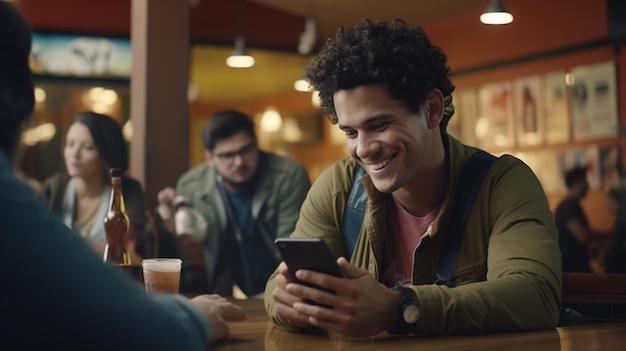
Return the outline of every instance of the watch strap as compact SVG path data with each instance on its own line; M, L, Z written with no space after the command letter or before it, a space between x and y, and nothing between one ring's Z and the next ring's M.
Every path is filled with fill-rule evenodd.
M394 326L387 331L389 334L396 335L405 335L414 332L414 329L417 323L417 320L413 323L408 323L404 318L404 311L411 305L415 305L419 310L419 300L414 290L410 288L404 287L400 287L392 289L400 292L400 307L396 322Z

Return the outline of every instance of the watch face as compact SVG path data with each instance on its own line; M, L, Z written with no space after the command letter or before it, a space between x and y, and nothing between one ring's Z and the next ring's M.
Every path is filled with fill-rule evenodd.
M405 322L409 324L413 324L417 323L419 316L419 309L417 305L413 304L409 304L404 308L403 313L403 318Z

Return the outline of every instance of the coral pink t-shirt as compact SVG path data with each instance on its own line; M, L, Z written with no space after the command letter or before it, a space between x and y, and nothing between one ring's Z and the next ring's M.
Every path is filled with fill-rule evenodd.
M441 206L439 206L423 217L417 217L412 215L392 196L393 200L390 204L389 211L388 234L386 238L384 262L384 269L383 278L393 286L398 284L403 285L410 285L412 278L414 253L421 242L423 235L431 235L431 224L437 216Z

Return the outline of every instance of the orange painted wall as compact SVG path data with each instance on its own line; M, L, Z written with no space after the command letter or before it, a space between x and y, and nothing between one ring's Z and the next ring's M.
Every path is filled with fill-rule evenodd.
M622 126L626 125L626 62L626 45L615 46L609 45L467 74L455 74L468 69L601 40L609 38L606 0L572 0L568 1L518 0L505 3L515 17L515 22L505 26L483 26L478 20L480 10L424 25L432 41L446 52L453 74L452 78L458 89L474 87L483 84L608 60L615 61L617 66L620 121ZM130 28L130 2L126 0L110 0L103 2L60 0L22 0L16 4L35 29L126 36ZM262 46L280 49L292 47L302 27L302 18L275 11L250 3L245 6L247 41L252 44L263 42ZM315 114L307 94L292 92L268 101L247 102L236 106L206 106L190 104L190 166L202 161L202 147L200 136L203 123L211 113L224 108L236 108L253 115L270 105L275 105L284 114ZM231 41L236 29L234 2L203 1L191 14L191 40L219 42ZM330 143L329 125L324 124L322 131L322 142L318 144L290 146L288 150L293 157L306 165L312 178L316 177L320 171L335 160L345 156L345 145ZM589 195L583 205L588 212L593 226L598 229L608 229L612 218L604 212L603 193L596 192ZM550 195L550 203L553 208L563 194ZM218 13L218 20L206 18ZM280 26L272 26L267 23L280 23Z
M194 41L231 44L233 39L238 33L238 15L246 25L242 29L248 45L293 51L304 24L304 18L273 9L248 1L242 1L241 12L238 12L238 1L203 1L190 9L190 40ZM130 37L131 0L86 1L65 0L20 0L15 5L36 31L46 31Z
M504 26L485 26L478 21L479 11L424 25L433 43L441 47L447 55L452 72L452 79L458 89L476 87L482 84L517 78L533 74L541 74L556 70L567 70L575 66L607 61L615 61L618 68L618 87L626 86L626 58L620 52L626 52L626 44L618 47L608 44L592 48L496 68L483 70L469 74L454 74L465 70L584 44L609 39L606 2L599 0L581 0L569 1L565 7L563 2L539 0L511 1L506 5L515 16L514 24ZM291 156L306 165L313 179L332 162L346 155L345 145L338 145L330 142L329 131L325 126L323 140L320 144L294 147L290 149ZM593 228L599 231L610 231L613 217L605 211L604 194L600 191L592 191L583 202ZM268 105L274 105L283 111L309 105L308 96L305 101L288 94L269 101L253 102L240 107L250 113L261 110ZM618 89L619 98L620 124L626 125L626 89ZM565 194L549 194L550 207L554 209ZM555 148L566 148L573 145L562 145ZM620 142L624 150L623 136Z
M626 48L624 44L617 46L610 43L587 49L471 73L456 75L454 73L472 68L488 66L492 64L580 45L608 40L609 36L609 27L606 1L588 0L568 1L566 6L563 2L538 0L508 1L506 5L515 17L513 24L502 26L486 26L478 22L479 11L424 26L433 43L440 46L448 56L452 72L452 79L458 89L477 87L482 84L514 79L534 74L541 74L557 70L568 70L576 66L608 61L616 62L617 69L619 122L622 127L626 124L626 89L621 88L626 86L626 58L623 53ZM611 231L614 217L606 211L605 196L602 191L596 190L589 193L582 203L593 228L598 231ZM549 206L554 210L565 194L548 194ZM623 134L617 142L622 148L622 164L626 164L626 150ZM553 148L568 148L567 144ZM607 142L598 140L599 145Z

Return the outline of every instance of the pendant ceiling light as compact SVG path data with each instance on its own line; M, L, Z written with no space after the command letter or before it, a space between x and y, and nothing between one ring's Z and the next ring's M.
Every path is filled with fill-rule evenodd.
M236 10L237 22L237 29L238 35L235 40L234 45L234 50L232 54L226 59L227 66L234 68L248 68L254 66L255 62L255 58L250 55L247 52L245 40L243 35L244 31L244 21L242 13L243 11L243 1L239 0L237 4Z
M235 48L232 54L226 59L226 63L229 67L238 68L247 68L252 67L255 63L255 59L247 53L244 36L238 36L235 41Z
M495 25L508 24L513 21L513 15L507 10L503 7L500 0L492 0L480 17L480 21L485 24L491 24Z

